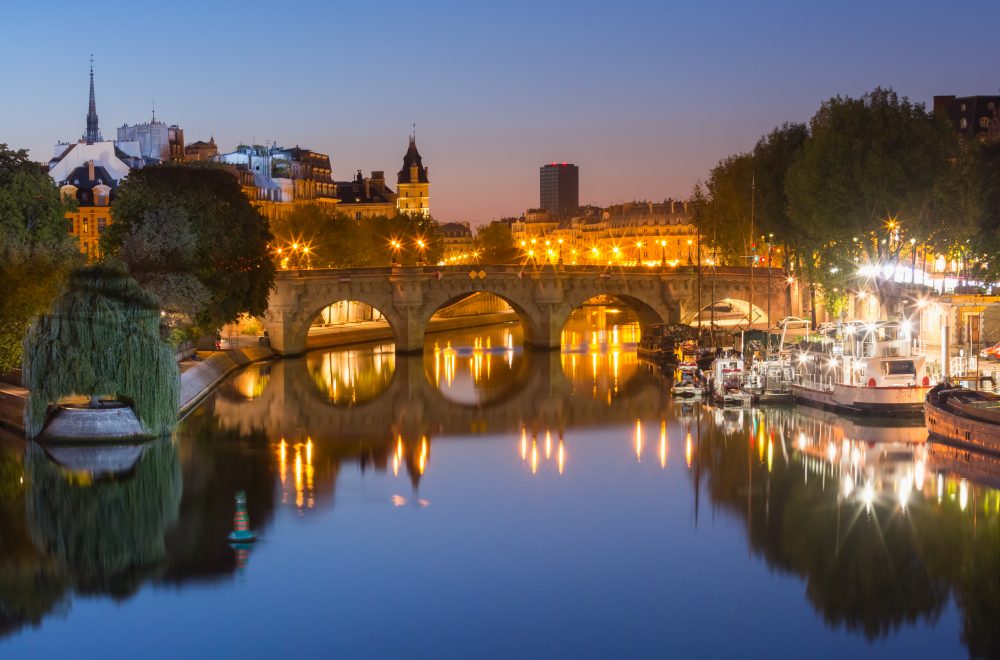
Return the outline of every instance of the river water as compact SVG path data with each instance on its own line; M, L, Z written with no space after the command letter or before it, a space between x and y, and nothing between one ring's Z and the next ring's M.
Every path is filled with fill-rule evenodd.
M671 400L670 378L635 357L636 325L625 311L588 307L570 320L561 353L523 352L516 324L430 336L423 357L396 357L390 344L309 353L305 358L254 365L230 379L183 421L174 436L96 464L62 453L59 464L43 450L8 439L0 447L0 656L14 658L97 657L287 657L304 652L319 657L892 657L925 658L996 657L1000 650L1000 474L996 463L925 443L922 428L840 418L804 407L728 411ZM237 491L245 491L255 545L234 547L228 543Z

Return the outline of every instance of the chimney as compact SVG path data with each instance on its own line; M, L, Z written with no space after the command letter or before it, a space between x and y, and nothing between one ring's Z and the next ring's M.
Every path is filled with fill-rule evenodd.
M95 166L93 160L89 160L87 164L88 166L88 181L92 182L95 178Z
M371 196L370 191L370 178L368 177L363 178L364 190L365 200L370 199Z
M670 202L670 212L671 214L675 214L675 203L673 199L671 199Z
M384 193L385 187L385 180L384 171L371 171L371 183L379 193Z

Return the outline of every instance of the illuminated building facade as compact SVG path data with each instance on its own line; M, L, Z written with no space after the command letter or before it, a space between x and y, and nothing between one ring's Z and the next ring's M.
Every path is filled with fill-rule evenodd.
M350 181L336 181L336 189L339 200L339 211L358 221L368 218L380 216L393 216L396 212L396 194L386 184L384 171L372 171L369 177L363 176L362 171L358 170L354 179Z
M616 205L603 209L591 206L580 208L578 213L567 219L558 220L545 210L533 210L511 224L516 246L521 250L523 260L539 262L572 264L661 265L674 266L694 264L697 260L698 237L691 209L687 202L668 200L662 202L634 202ZM711 265L710 252L706 242L702 241L702 265Z
M77 209L66 213L69 233L78 239L81 252L95 259L99 254L99 237L111 221L110 207L119 184L132 168L142 167L144 162L139 141L105 141L100 131L96 105L93 66L91 62L89 78L89 100L85 131L79 142L55 144L52 160L48 162L48 173L64 198L77 201Z
M212 160L218 153L218 149L213 136L208 142L198 141L189 144L184 147L184 160L189 161L203 161Z
M289 214L296 204L317 203L333 214L339 201L328 155L298 147L288 149L275 146L249 145L239 145L234 152L216 155L212 160L234 166L237 172L249 173L253 178L253 186L244 185L245 176L241 178L241 185L251 202L270 220L276 220Z
M429 216L429 185L428 168L423 165L422 160L415 143L415 136L411 136L408 149L404 156L403 165L397 176L397 208L400 213L415 214Z
M443 247L443 254L442 258L445 263L457 262L462 263L473 261L475 248L473 236L469 222L451 222L439 225L437 235Z
M579 169L576 165L569 163L552 163L540 167L540 207L557 216L565 216L575 213L579 207Z

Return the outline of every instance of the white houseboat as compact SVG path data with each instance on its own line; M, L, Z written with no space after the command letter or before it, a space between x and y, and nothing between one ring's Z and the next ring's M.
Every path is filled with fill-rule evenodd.
M875 413L883 415L920 414L931 383L925 368L926 359L922 348L913 340L908 321L888 321L875 323L853 322L840 325L818 341L803 342L793 363L796 369L795 380L792 387L796 402L855 413Z

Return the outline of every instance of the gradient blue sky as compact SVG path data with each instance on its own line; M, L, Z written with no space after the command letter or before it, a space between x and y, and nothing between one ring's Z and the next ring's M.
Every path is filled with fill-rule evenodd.
M94 53L99 117L106 138L121 124L148 121L153 96L160 120L181 125L189 142L214 136L222 149L231 150L240 140L307 146L330 154L336 179L350 178L355 170L383 169L395 180L412 123L432 180L431 209L438 219L479 222L520 212L538 203L538 167L548 161L571 161L581 166L581 203L685 197L721 156L751 148L760 135L786 120L806 121L824 99L837 94L858 95L880 84L929 105L934 94L994 94L999 86L997 29L984 4L953 5L947 2L492 2L202 2L101 2L99 7L75 2L16 2L4 7L1 54L5 63L0 142L30 149L34 159L47 161L54 141L76 139L83 131L86 111L88 54Z

